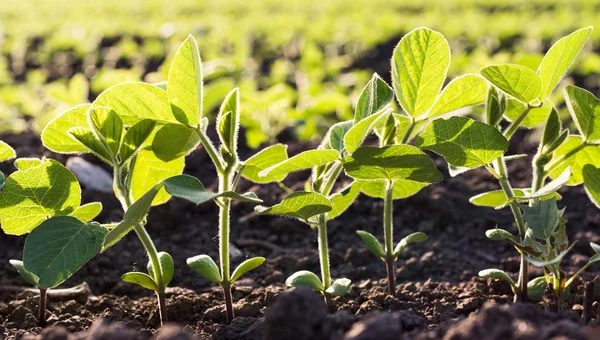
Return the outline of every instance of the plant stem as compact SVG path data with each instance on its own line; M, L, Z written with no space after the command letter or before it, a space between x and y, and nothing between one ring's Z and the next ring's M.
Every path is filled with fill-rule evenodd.
M503 133L506 139L510 139L511 136L515 133L522 122L526 117L530 111L532 107L528 105L527 107L520 115L516 120L511 123L504 133Z
M46 316L47 294L47 289L45 288L39 288L39 294L40 292L39 301L39 302L38 324L42 327L46 325Z
M585 283L584 301L583 318L584 324L588 324L591 319L592 308L594 293L594 288L595 284L593 280Z
M319 217L318 232L318 244L320 259L322 282L323 282L324 290L327 290L331 285L330 268L329 264L328 249L327 221L325 214L321 214Z
M229 283L224 283L222 286L225 301L227 318L226 320L227 324L231 323L234 317L233 308L231 289L231 284Z
M320 193L326 196L328 196L330 193L332 189L334 184L338 178L341 172L343 167L341 162L337 161L336 161L326 175L325 182Z
M220 246L219 250L222 281L222 287L224 291L227 315L227 321L228 325L232 321L234 316L232 303L231 290L229 260L229 245L230 223L230 214L231 200L227 198L223 198L219 207L219 236ZM231 174L229 171L225 171L219 175L219 192L222 192L230 190L231 184Z
M385 189L384 208L384 233L386 253L386 267L388 282L388 287L389 295L395 296L395 264L393 250L393 181L388 181Z
M218 173L224 173L224 166L218 153L215 147L210 140L204 131L199 127L196 131L199 137L201 142L215 166Z
M408 128L405 133L401 141L401 144L406 144L408 141L413 131L416 124L415 120L412 116L410 119L410 122Z

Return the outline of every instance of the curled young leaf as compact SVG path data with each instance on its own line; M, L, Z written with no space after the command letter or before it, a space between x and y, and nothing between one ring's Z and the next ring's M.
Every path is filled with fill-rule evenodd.
M386 254L384 248L374 235L365 231L358 230L357 233L361 238L369 250L378 257L382 259L386 257Z
M496 87L490 86L488 90L486 106L487 122L488 125L494 126L498 125L502 118L507 107L507 101L506 97L503 92L498 91Z
M344 138L348 131L352 128L354 123L350 121L335 123L329 130L324 138L323 142L321 145L325 148L330 148L337 151L341 154L345 149Z
M86 147L86 151L90 151L95 155L105 162L109 164L114 164L114 157L108 149L106 145L100 140L98 138L91 129L79 127L69 129L68 134L70 135L76 140Z
M368 117L386 108L390 104L393 99L394 94L393 91L385 81L375 72L372 77L363 90L359 98L355 112L353 123L355 124Z
M238 88L236 88L227 95L219 111L217 118L217 132L223 148L237 160L237 147L238 133L240 122L240 93Z
M244 274L258 267L264 263L265 259L266 258L260 257L254 257L243 262L235 269L231 277L230 282L230 283L234 283L236 281Z
M515 292L517 288L515 283L511 277L505 272L501 270L497 269L484 269L486 270L482 270L477 274L481 277L488 278L493 278L503 280L508 283L511 287L514 293Z
M211 257L207 255L199 255L187 259L187 264L196 272L206 279L212 282L220 284L222 282L222 278L218 267Z
M343 144L347 152L351 154L361 145L363 141L375 128L379 124L385 121L390 115L391 111L387 110L381 111L383 112L372 114L371 116L367 117L356 123L345 133L344 137Z
M287 286L298 287L311 287L316 291L321 292L325 289L320 279L313 273L309 271L303 270L295 273L290 276L285 282Z
M115 155L118 153L124 131L123 122L116 112L110 108L106 107L93 107L88 113L88 120L96 135L102 142L104 144L111 155Z
M155 121L149 119L145 119L138 122L134 125L129 128L126 132L119 152L121 163L125 162L137 153L142 146L146 140L151 134L153 130L156 125Z

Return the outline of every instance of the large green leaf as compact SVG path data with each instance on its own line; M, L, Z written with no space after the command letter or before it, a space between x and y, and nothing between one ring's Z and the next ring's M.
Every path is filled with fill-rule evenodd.
M332 210L327 214L328 220L331 220L337 217L347 210L354 201L358 196L360 194L361 184L356 182L352 182L352 183L342 190L341 191L330 196L332 206Z
M284 173L277 175L268 175L263 177L258 175L260 172L274 165L282 162L288 158L287 151L287 145L281 144L277 144L268 147L260 151L244 162L244 168L242 172L242 176L251 181L258 183L278 182L283 180L288 175Z
M389 86L379 75L375 73L365 87L362 92L359 98L355 112L354 119L354 123L357 123L363 119L368 117L375 113L376 113L387 107L393 99L394 92Z
M525 66L514 64L504 64L502 65L494 65L486 67L481 70L481 74L494 85L508 94L525 103L530 103L537 99L540 93L542 87L542 83L537 73L531 69Z
M217 132L223 148L237 160L237 147L238 133L240 122L240 93L238 88L236 88L227 95L219 111L217 118Z
M202 113L203 88L202 67L198 46L196 40L190 35L180 46L173 59L169 68L167 94L174 114L178 121L184 124L192 126L199 124Z
M12 159L16 157L16 153L14 149L9 145L6 143L2 141L0 141L0 162L7 161Z
M394 182L393 191L392 195L393 199L401 199L412 196L428 185L428 183L424 183L410 180L399 179ZM360 190L366 195L371 197L380 198L385 198L386 181L359 181L360 185Z
M361 145L363 141L374 129L378 124L385 121L389 116L391 112L389 111L384 111L379 113L375 114L363 119L357 123L345 133L344 138L344 146L348 153L352 153Z
M443 177L439 171L428 156L416 147L408 145L392 145L379 148L366 146L358 148L352 155L346 158L344 165L347 174L351 177L361 180L387 180L391 181L399 179L405 179L427 183L435 183L441 181Z
M471 168L475 168L489 163L493 161L504 154L508 147L508 142L504 136L495 128L489 125L464 117L452 117L446 120L444 119L438 119L430 123L422 134L418 135L415 141L415 145L421 148L433 151L443 156L449 164L456 166Z
M312 168L312 167L326 164L334 161L339 158L339 153L335 150L318 149L316 150L308 150L272 166L260 172L259 171L259 176L276 176Z
M546 121L551 112L553 108L553 104L550 100L546 100L541 107L531 108L525 117L520 124L520 126L530 129ZM526 106L521 102L517 100L513 99L509 99L507 105L505 116L509 121L513 122L526 110Z
M592 31L593 27L590 26L576 31L556 42L549 50L544 57L538 69L538 73L542 81L542 89L540 95L542 100L549 95L564 76L587 41Z
M586 164L583 168L582 172L585 190L589 198L596 206L600 208L600 169L590 164Z
M445 38L438 32L425 28L417 28L403 37L394 51L392 59L392 80L397 99L406 112L413 117L418 117L425 113L431 108L441 89L450 64L450 48Z
M53 216L68 215L79 207L81 198L81 189L74 175L57 161L47 160L40 165L23 171L16 171L7 178L0 199L0 220L2 228L6 234L21 235L30 232L44 221Z
M125 83L113 86L101 93L93 103L94 107L104 106L109 107L117 112L125 125L132 125L144 119L150 119L155 120L160 123L174 123L178 122L173 113L169 104L167 93L163 90L150 84L138 82L140 83Z
M39 277L38 286L44 288L52 288L62 283L83 266L88 261L99 252L107 232L106 228L95 222L85 223L72 216L59 216L48 219L38 226L26 239L24 249L24 265L25 269Z
M309 192L299 191L291 194L282 200L282 202L271 207L257 206L254 210L259 214L279 215L297 218L306 222L312 217L321 214L326 213L332 210L332 205L328 198L315 192Z
M88 148L72 138L67 132L72 128L79 127L90 128L87 119L87 111L91 108L91 104L83 104L74 107L60 114L46 125L42 132L41 137L44 146L52 151L62 153L72 153L89 152Z
M536 202L533 206L523 205L520 206L524 213L523 217L529 227L532 231L534 236L540 239L548 239L556 229L558 226L560 217L564 211L559 210L555 198Z
M593 142L600 142L600 101L590 92L584 89L574 86L568 86L565 90L565 97L568 109L579 131L584 137L584 139Z
M582 174L583 168L586 164L590 164L600 168L600 146L596 145L587 145L566 159L550 173L550 178L557 178L564 172L567 167L570 167L572 174L567 184L572 186L582 184L584 179ZM569 136L566 141L562 144L554 151L552 161L548 164L553 164L555 161L569 153L576 148L580 147L583 142L581 136Z
M164 162L169 162L179 158L187 156L190 153L195 150L200 143L200 139L197 132L192 128L179 124L168 124L163 126L157 131L152 143L152 149L157 157Z
M472 74L466 74L451 81L444 89L429 112L429 117L434 117L466 107L484 103L486 99L488 85L487 82L478 75Z

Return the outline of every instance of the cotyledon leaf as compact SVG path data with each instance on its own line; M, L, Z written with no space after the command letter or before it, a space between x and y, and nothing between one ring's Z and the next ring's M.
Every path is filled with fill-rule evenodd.
M30 232L44 221L53 216L68 215L79 207L81 198L81 189L74 175L60 163L54 160L46 160L38 166L14 172L7 178L0 199L0 219L2 228L6 234L21 235Z
M298 287L310 287L319 292L323 291L324 287L320 279L313 273L309 271L303 270L295 273L290 276L285 282L287 286Z
M122 275L121 278L124 282L135 284L152 291L158 291L158 287L154 279L149 275L144 273L138 272L130 272Z
M258 176L260 172L274 165L284 161L288 158L287 151L287 145L281 144L277 144L268 147L260 151L244 162L244 167L242 172L242 176L251 181L258 183L262 183L277 182L282 180L288 175L284 173L277 175Z
M481 70L481 74L494 85L506 93L525 103L531 103L537 99L541 91L542 83L540 78L537 73L528 67L516 64L503 64L501 65L491 65Z
M72 153L89 152L88 148L72 138L67 132L72 128L79 127L90 128L87 119L87 111L91 108L91 104L83 104L74 107L60 114L46 125L41 134L41 139L45 147L55 152L64 153Z
M16 260L9 260L9 262L13 267L21 276L24 279L30 284L36 287L38 287L39 278L34 274L26 270L25 269L22 261Z
M279 215L296 218L308 223L308 221L311 217L328 212L332 210L332 205L328 198L318 193L299 191L291 194L284 198L280 203L270 207L259 206L255 207L255 211L259 214Z
M187 259L187 264L196 272L206 279L212 282L217 283L221 283L222 279L219 268L211 257L207 255L198 255Z
M503 155L508 148L508 142L504 136L495 128L491 126L466 117L452 117L448 119L439 119L435 120L428 125L424 132L417 136L415 141L415 145L421 148L435 152L443 156L449 164L462 167L475 168L489 163Z
M236 268L232 274L230 281L232 283L236 281L244 274L256 268L264 263L265 259L264 257L254 257L243 262L237 267Z
M190 35L180 46L175 55L169 67L167 92L169 101L174 114L179 122L191 126L197 125L202 115L203 93L203 83L202 66L197 43L193 36Z
M429 117L434 117L466 107L484 103L486 100L488 86L485 80L478 75L474 74L467 74L454 79L445 87L429 112Z
M259 176L274 176L286 174L293 172L312 168L312 167L326 164L334 161L339 158L339 152L335 150L315 149L317 150L308 150L272 166L260 172L259 171Z
M362 92L359 98L355 112L353 121L355 124L363 119L368 117L375 113L376 113L387 107L393 99L394 94L392 88L376 73L375 73L365 87Z
M46 220L27 237L25 242L23 263L26 270L39 277L38 286L44 288L52 288L62 283L83 266L88 261L99 252L107 232L106 228L95 222L85 223L72 216L58 216Z
M173 277L174 273L174 262L170 254L163 252L158 252L158 257L162 273L162 277L164 286L167 287L170 283ZM157 281L155 273L153 264L151 260L149 260L147 266L148 271L149 275Z

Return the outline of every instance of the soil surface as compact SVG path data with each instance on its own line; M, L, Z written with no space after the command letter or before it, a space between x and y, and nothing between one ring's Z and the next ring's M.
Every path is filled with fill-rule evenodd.
M159 251L168 251L174 257L176 272L168 292L168 320L173 323L160 330L155 298L145 289L120 281L123 272L145 269L147 260L142 244L131 234L107 251L95 257L60 288L72 287L86 281L91 293L64 298L50 298L48 305L48 329L36 325L37 293L15 289L27 285L8 263L8 259L21 258L24 239L0 234L0 338L47 339L146 339L156 337L163 339L382 339L581 339L600 336L594 321L585 328L581 320L583 285L578 281L562 313L546 312L544 304L511 304L512 294L506 283L477 277L478 270L497 267L515 275L520 261L514 249L505 243L489 241L483 232L497 225L513 231L511 211L476 207L467 200L474 195L498 188L496 181L484 170L473 170L453 178L448 175L444 161L432 154L434 160L445 176L444 182L425 188L411 198L396 201L394 207L394 237L396 241L415 231L427 232L429 239L424 243L409 246L400 256L396 271L397 297L386 296L385 265L368 251L356 233L359 228L382 238L383 201L361 195L348 211L328 224L332 277L348 277L353 283L347 296L332 299L326 309L322 298L310 291L290 289L284 285L285 278L299 270L319 271L316 232L296 220L254 215L252 204L233 203L231 233L233 266L254 255L267 258L264 265L246 275L233 289L236 319L230 326L225 324L222 294L219 288L195 274L186 264L186 258L203 253L218 259L217 224L217 205L205 204L197 207L182 200L172 200L151 210L147 227ZM600 212L588 199L580 186L561 189L561 207L567 203L568 237L578 243L563 261L564 270L573 274L592 254L588 242L600 242ZM65 163L69 157L46 152L34 134L5 135L1 139L16 147L19 157L53 157ZM215 177L206 152L199 150L188 157L186 172L199 178L210 189L215 189ZM114 197L83 187L84 202L101 201L104 206L99 222L119 221L122 216L120 205ZM253 191L269 205L278 202L286 193L276 184L258 186L242 180L240 191ZM526 187L530 180L529 159L523 158L508 163L513 187ZM527 132L519 132L509 154L532 153L536 150ZM299 190L309 173L293 174L284 181L286 185ZM288 151L292 155L315 146L282 140L290 145ZM582 277L590 281L599 267L593 266ZM249 157L253 151L241 146L241 159ZM0 169L7 175L16 168L5 164ZM530 266L530 275L541 275L540 270ZM93 157L84 158L101 166ZM596 302L593 310L600 310Z

